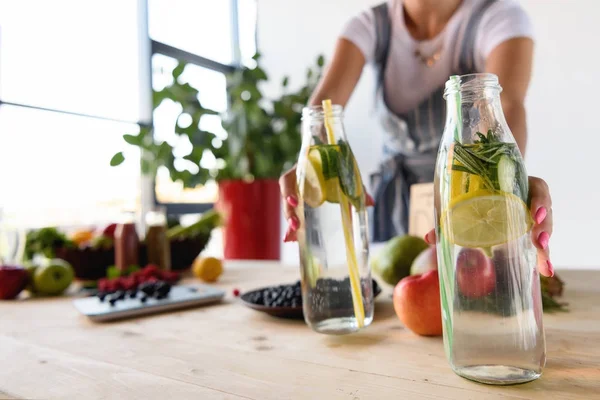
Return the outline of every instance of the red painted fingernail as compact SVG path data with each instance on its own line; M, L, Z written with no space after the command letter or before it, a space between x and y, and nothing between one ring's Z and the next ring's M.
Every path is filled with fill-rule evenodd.
M288 221L289 226L292 231L296 231L298 229L299 225L299 221L297 217L295 216L293 216L289 218Z
M545 207L540 207L536 213L535 216L535 220L537 224L541 224L543 222L547 215L547 211Z
M432 245L433 243L430 238L430 232L428 232L424 237L425 242L428 244Z
M550 273L550 277L553 277L555 274L553 266L550 260L547 260L547 263L548 269Z
M549 241L550 237L548 233L547 232L543 232L539 235L538 240L538 241L540 245L543 249L546 249L548 246Z
M287 196L286 200L289 205L293 207L297 207L298 205L298 200L295 196L289 195L291 196Z

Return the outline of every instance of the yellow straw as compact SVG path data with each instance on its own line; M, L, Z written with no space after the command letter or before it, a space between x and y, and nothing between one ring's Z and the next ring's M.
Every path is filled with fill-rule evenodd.
M350 205L347 198L343 193L339 193L340 204L343 228L344 232L346 251L352 295L354 312L359 328L364 327L364 308L362 298L360 283L360 276L355 251L354 243L352 235L352 217L350 213ZM330 118L332 114L332 107L331 100L327 99L322 102L325 116L324 120L329 145L336 145L333 129L330 122ZM339 186L336 190L341 191Z

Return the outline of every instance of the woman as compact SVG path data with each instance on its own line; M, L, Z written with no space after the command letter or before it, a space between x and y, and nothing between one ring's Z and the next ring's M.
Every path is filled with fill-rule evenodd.
M347 24L338 41L330 64L309 103L316 105L328 97L335 104L346 105L366 64L372 65L378 72L377 99L381 122L384 128L384 159L379 172L370 177L376 200L368 199L373 208L371 234L376 242L407 232L409 188L412 183L433 181L435 158L445 123L445 104L442 98L443 86L449 76L481 72L496 73L503 88L501 101L506 119L521 151L525 155L527 134L524 102L530 79L533 54L532 28L528 17L515 0L390 0L358 15ZM538 251L538 265L542 275L551 276L554 272L549 257L548 244L552 229L552 212L549 191L545 181L530 176L531 208L535 225L532 231L532 240ZM280 184L289 226L285 240L293 241L300 222L295 214L297 203L295 168L281 177ZM435 234L432 230L425 238L430 243L435 243Z

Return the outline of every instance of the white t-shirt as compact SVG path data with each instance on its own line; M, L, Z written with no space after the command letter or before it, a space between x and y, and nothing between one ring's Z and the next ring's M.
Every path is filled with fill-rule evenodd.
M392 25L390 45L384 80L387 104L394 113L404 113L410 111L435 90L444 84L450 75L454 73L452 67L456 62L461 46L464 32L461 28L464 21L469 19L482 0L464 0L451 18L442 32L433 39L422 41L415 40L406 28L404 15L403 0L388 0L390 17ZM498 0L485 10L478 27L475 43L475 66L478 72L483 72L486 58L496 46L509 39L519 37L533 38L533 30L531 22L527 14L515 0ZM341 36L353 42L362 52L368 63L374 64L376 41L375 17L373 11L369 9L359 14L349 21L343 30ZM440 59L430 68L414 55L417 48L421 54L431 55L441 48Z

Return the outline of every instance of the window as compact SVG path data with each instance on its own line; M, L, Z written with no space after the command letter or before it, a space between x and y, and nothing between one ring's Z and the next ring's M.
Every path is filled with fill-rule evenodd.
M139 96L140 92L140 76L139 37L137 24L138 12L135 1L85 2L74 0L54 0L41 2L34 0L11 0L0 2L0 100L7 102L123 120L136 123L141 119Z
M3 105L0 110L0 159L2 206L18 215L20 221L31 227L38 226L100 223L112 220L118 212L124 209L138 209L140 204L139 151L132 147L126 152L127 161L119 168L112 168L107 164L115 150L122 146L122 133L129 131L134 132L139 129L137 125L14 106Z
M109 164L112 155L123 148L122 134L139 131L139 124L151 117L142 105L142 95L150 96L148 81L143 82L145 58L140 52L142 39L148 35L140 33L140 10L136 1L83 2L76 0L55 0L42 2L33 0L0 1L0 172L0 206L16 214L17 218L27 226L76 225L107 222L122 210L140 208L140 183L139 152L134 148L125 149L127 160L121 168L112 168Z
M133 134L153 122L158 140L177 140L172 130L176 104L166 102L154 114L151 105L151 89L164 85L178 58L190 63L181 77L199 90L203 106L224 112L227 107L225 74L242 63L250 62L255 50L256 0L147 0L82 2L78 0L0 0L0 171L0 207L17 212L19 219L31 226L91 224L106 222L124 209L140 209L143 180L140 176L140 154L136 147L126 147L121 136L126 133ZM158 173L155 184L155 201L166 205L169 213L200 212L197 203L211 204L216 198L216 184L186 190L169 179L168 171L163 170ZM224 136L219 116L204 116L200 127ZM126 162L117 168L109 167L111 156L120 150L124 150ZM182 141L176 145L183 155L190 149L191 143ZM208 165L215 160L206 157L201 162ZM182 168L198 168L183 161Z
M149 30L152 41L152 78L154 90L159 90L169 83L172 78L171 74L179 59L189 63L179 79L198 89L201 103L204 107L223 112L227 107L226 74L240 64L250 64L256 51L256 0L221 0L217 2L209 0L148 0ZM155 185L155 199L158 204L165 205L169 214L194 213L210 207L217 197L217 188L215 183L191 189L184 189L182 185L171 180L167 169L158 170ZM176 148L176 167L194 172L198 170L198 166L181 158L192 150L189 140L177 136L174 132L174 123L180 111L175 103L165 101L153 113L154 138L167 141ZM204 116L200 122L200 128L214 133L224 139L227 134L223 131L219 116ZM200 166L208 167L215 161L207 153L202 159Z

